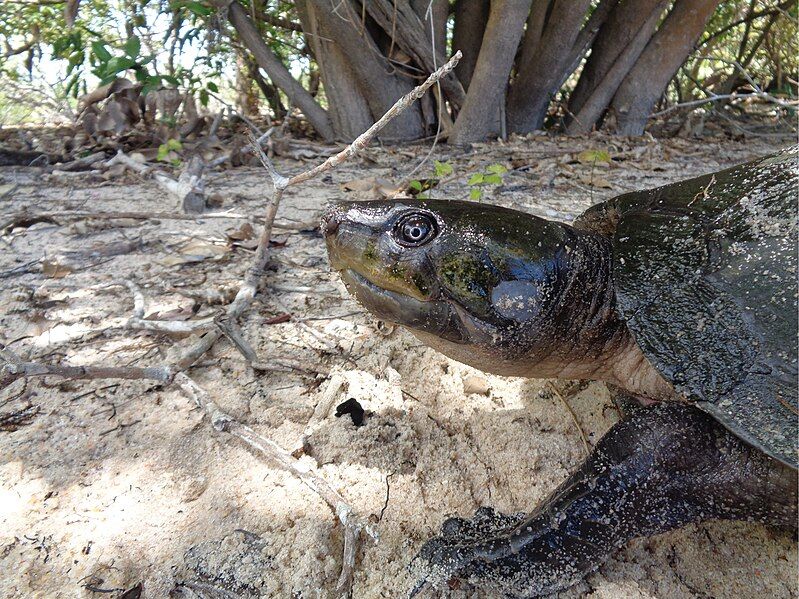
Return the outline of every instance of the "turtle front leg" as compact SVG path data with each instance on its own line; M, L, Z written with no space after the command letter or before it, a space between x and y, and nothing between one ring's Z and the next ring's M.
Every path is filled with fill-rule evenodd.
M471 521L454 518L444 522L440 536L427 542L410 565L411 572L419 578L411 597L428 584L438 586L455 577L511 596L532 597L567 588L598 567L612 552L634 538L658 534L690 523L713 519L752 520L788 528L797 526L797 472L745 444L700 410L689 405L663 404L644 408L617 424L603 437L585 463L529 516L505 516L483 507Z

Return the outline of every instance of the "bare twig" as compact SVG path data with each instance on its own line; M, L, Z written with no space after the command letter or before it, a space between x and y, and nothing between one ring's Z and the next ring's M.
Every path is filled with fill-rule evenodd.
M354 155L366 147L380 130L415 101L421 98L428 89L440 79L454 69L463 54L458 50L449 61L429 76L427 80L399 100L374 124L365 132L359 136L345 149L329 158L325 162L310 170L290 178L288 185L293 185L306 181L321 173L331 169Z
M547 386L551 391L561 402L566 408L569 413L576 428L579 434L585 449L586 455L590 454L591 450L591 446L580 424L574 411L569 403L551 382L547 382Z
M116 155L105 163L109 166L116 164L121 164L143 176L151 174L153 180L163 189L178 199L181 207L187 212L200 212L205 205L205 192L202 183L202 175L205 165L199 157L193 157L177 180L164 172L140 162L125 154L122 150L118 150Z
M234 435L271 463L291 473L328 504L344 527L344 548L341 574L336 589L341 594L348 594L352 583L356 555L361 532L365 530L375 536L362 519L355 515L347 502L313 467L296 459L277 444L234 420L214 403L205 391L183 372L205 354L223 334L219 326L212 329L168 364L146 368L89 366L79 367L27 363L6 352L0 354L5 362L0 370L0 387L24 376L55 375L78 378L113 378L150 379L165 383L174 382L199 406L205 411L215 429ZM277 211L286 188L303 182L333 168L365 148L382 128L419 98L443 76L452 71L462 55L458 51L447 63L433 73L425 82L397 101L387 113L346 148L319 165L290 178L281 175L262 150L257 139L252 146L261 159L274 187L274 193L267 203L263 219L263 226L255 255L234 299L227 307L224 318L228 324L235 323L254 300L269 254L269 244ZM132 321L142 326L145 309L144 295L133 282L125 282L135 298ZM141 174L149 173L150 169L120 152L114 160L130 166ZM158 323L159 327L171 323Z
M654 119L684 108L690 108L710 103L727 100L742 100L754 98L758 98L785 108L796 108L799 104L797 101L789 102L781 100L765 92L755 92L746 94L739 94L735 93L715 95L700 99L677 104L658 112L652 114L649 118Z
M60 219L69 220L88 219L109 220L120 219L143 220L194 220L217 219L254 219L252 215L230 212L220 212L199 214L195 215L169 212L134 212L126 211L114 212L92 211L69 211L33 212L23 211L0 223L0 232L4 231L10 227L37 219L39 223L49 219ZM286 222L274 221L273 228L285 230L303 230L316 228L318 224L310 222Z
M167 384L172 378L171 369L166 365L151 367L119 367L97 366L72 366L52 365L30 362L23 362L17 363L5 362L0 368L0 388L5 387L18 378L55 375L63 378L80 379L148 379Z

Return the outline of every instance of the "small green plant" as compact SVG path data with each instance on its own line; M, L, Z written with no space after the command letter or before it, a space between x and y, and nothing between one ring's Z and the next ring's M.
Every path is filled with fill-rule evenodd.
M98 40L91 43L91 59L93 66L92 73L101 80L101 86L109 83L119 76L123 76L129 69L134 72L136 80L142 84L142 95L151 90L156 89L164 82L177 86L179 82L174 76L151 74L145 66L154 60L154 55L144 56L140 55L141 51L141 40L135 35L127 39L121 49L122 55L114 55L104 41Z
M419 199L430 199L430 195L425 193L437 185L442 178L450 175L455 171L449 162L441 162L435 159L433 173L430 178L424 179L412 180L408 185L409 191Z
M181 160L178 154L182 149L182 145L180 141L176 139L170 139L159 146L157 154L157 161L168 162L176 167L181 164Z
M482 172L473 174L469 179L467 184L470 188L469 196L471 200L478 201L482 199L486 187L491 186L498 186L503 184L503 175L509 170L501 164L491 164Z

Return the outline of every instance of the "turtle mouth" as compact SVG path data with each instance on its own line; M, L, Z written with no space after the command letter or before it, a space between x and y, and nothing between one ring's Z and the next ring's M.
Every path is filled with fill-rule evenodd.
M467 336L457 311L453 309L449 302L438 299L421 300L403 293L383 288L353 269L343 269L339 273L349 292L356 298L358 302L379 319L405 326L413 330L430 333L455 342L465 342Z
M338 272L349 292L354 295L356 299L381 319L388 320L404 325L404 316L420 311L426 304L437 303L432 300L422 300L400 292L384 288L372 282L368 278L351 268L346 268Z

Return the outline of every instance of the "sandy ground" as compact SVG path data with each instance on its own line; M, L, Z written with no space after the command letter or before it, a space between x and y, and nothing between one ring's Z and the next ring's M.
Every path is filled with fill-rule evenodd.
M0 536L0 597L331 597L340 568L342 532L328 506L293 477L264 463L229 436L215 432L180 391L144 382L45 380L13 383L0 398ZM426 349L408 333L378 324L348 297L337 277L329 272L319 232L278 232L266 289L243 320L243 331L263 359L294 359L310 372L254 372L228 342L221 342L191 373L225 410L289 450L304 444L305 455L362 515L371 515L381 539L364 543L358 558L354 598L403 597L411 584L404 566L449 513L468 516L482 504L507 512L530 510L567 476L586 454L574 422L546 381L487 376ZM80 221L70 224L41 223L15 229L0 239L0 341L32 359L79 364L147 364L159 362L192 339L128 331L122 328L133 307L128 289L110 283L134 279L148 295L148 313L176 319L214 315L221 307L195 297L236 284L249 262L251 249L231 246L224 232L239 229L242 221L200 220L196 221ZM433 156L453 164L454 175L434 196L465 197L467 176L495 162L518 168L486 200L567 221L592 204L622 192L658 185L749 159L786 144L775 142L621 141L595 137L569 140L532 139L455 154L443 146ZM788 536L759 526L736 523L707 523L631 544L563 597L622 598L796 598L797 544ZM24 207L55 210L174 210L168 199L147 180L48 179L32 168L0 171L0 212L4 217ZM371 197L370 192L345 192L341 184L360 187L372 176L398 182L419 160L421 149L376 150L363 159L289 192L278 218L314 222L329 199ZM604 384L555 382L592 444L618 419ZM207 185L223 199L222 208L258 215L269 186L262 170L242 168L211 173ZM314 409L328 399L338 403L353 396L368 410L365 427ZM611 166L584 164L575 159L581 150L607 150L613 158ZM107 244L140 240L133 251L103 258ZM462 589L427 596L486 597L478 590ZM485 394L465 393L471 377L488 387ZM286 174L303 170L298 162L279 162ZM290 312L291 321L269 325L270 318ZM20 423L10 426L7 415L21 412Z

